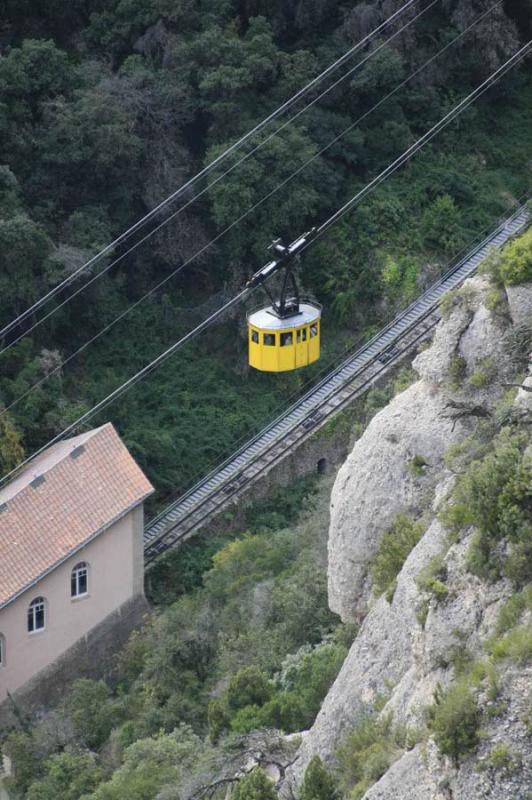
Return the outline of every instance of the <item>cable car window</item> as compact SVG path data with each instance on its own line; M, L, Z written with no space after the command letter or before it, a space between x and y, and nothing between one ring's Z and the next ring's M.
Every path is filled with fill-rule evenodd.
M259 335L257 331L253 330L251 332L251 339L253 342L258 344L259 340Z
M291 332L284 332L286 333L281 333L281 343L280 341L281 346L291 346L293 343L293 333Z
M275 334L264 334L264 345L269 346L275 346L276 342L276 338Z
M303 328L298 330L297 331L297 343L304 342L306 342L307 338L307 328Z
M318 332L318 327L317 323L314 323L310 325L310 338L313 338L317 336Z

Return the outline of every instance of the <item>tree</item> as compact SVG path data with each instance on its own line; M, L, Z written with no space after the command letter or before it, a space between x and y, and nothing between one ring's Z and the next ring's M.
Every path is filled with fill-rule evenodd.
M259 768L255 768L245 777L239 781L231 796L231 800L277 800L277 795L271 782L264 771Z
M21 434L16 428L9 414L0 406L0 474L3 475L14 469L17 465L23 461L25 453L21 442L22 438Z
M26 307L39 296L47 286L47 275L45 260L51 248L51 243L43 229L24 214L18 213L10 218L0 218L0 307L12 315Z
M51 756L46 763L46 774L42 779L32 784L26 795L26 800L55 800L59 798L63 800L76 800L94 790L103 778L103 770L97 765L95 757L92 753L67 751L63 753Z
M319 756L315 754L306 768L304 777L299 796L299 800L339 800L339 793L334 779L330 772L325 768Z
M87 747L92 749L100 747L108 737L113 726L112 709L109 703L110 691L106 684L102 681L96 681L82 678L75 682L65 704L65 710L73 725L76 733L82 743Z
M499 269L501 278L508 285L518 284L532 281L532 229L529 230L505 248Z
M480 712L471 690L464 679L451 685L445 693L437 695L435 704L429 709L429 727L441 752L452 757L455 762L475 747L479 736Z
M425 243L429 247L447 254L451 254L457 251L463 239L463 234L461 228L461 213L451 197L446 194L437 198L432 205L428 207L423 215L421 225Z
M227 695L228 704L230 709L235 710L241 709L249 705L262 705L271 698L273 691L273 686L264 673L256 667L250 666L239 670L232 678L229 685Z

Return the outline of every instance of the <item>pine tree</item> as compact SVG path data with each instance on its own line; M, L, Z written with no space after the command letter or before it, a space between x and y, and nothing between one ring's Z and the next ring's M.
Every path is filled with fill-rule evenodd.
M240 781L237 785L231 796L231 800L277 800L277 795L270 780L262 769L256 768Z
M335 784L334 778L324 766L319 756L315 755L308 764L299 796L299 800L339 800L339 794Z

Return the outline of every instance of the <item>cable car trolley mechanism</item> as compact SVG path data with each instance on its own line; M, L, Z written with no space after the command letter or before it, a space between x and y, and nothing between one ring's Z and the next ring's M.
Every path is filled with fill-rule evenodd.
M286 247L280 239L275 240L270 247L276 257L255 274L246 285L250 290L261 284L272 304L250 312L247 317L248 331L249 365L261 371L272 372L285 372L309 365L320 358L320 339L321 305L307 300L302 301L292 269L294 261L316 233L317 229L313 228ZM284 271L280 294L277 299L271 294L266 282L269 277L282 270Z

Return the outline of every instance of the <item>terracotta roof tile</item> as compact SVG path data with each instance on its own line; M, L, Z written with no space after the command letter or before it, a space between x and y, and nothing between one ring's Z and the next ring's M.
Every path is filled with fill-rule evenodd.
M55 445L36 458L9 484L0 493L0 550L0 608L15 598L22 591L144 499L155 490L130 454L111 424L102 427ZM35 476L44 476L44 481L32 486ZM82 447L72 458L72 450Z

